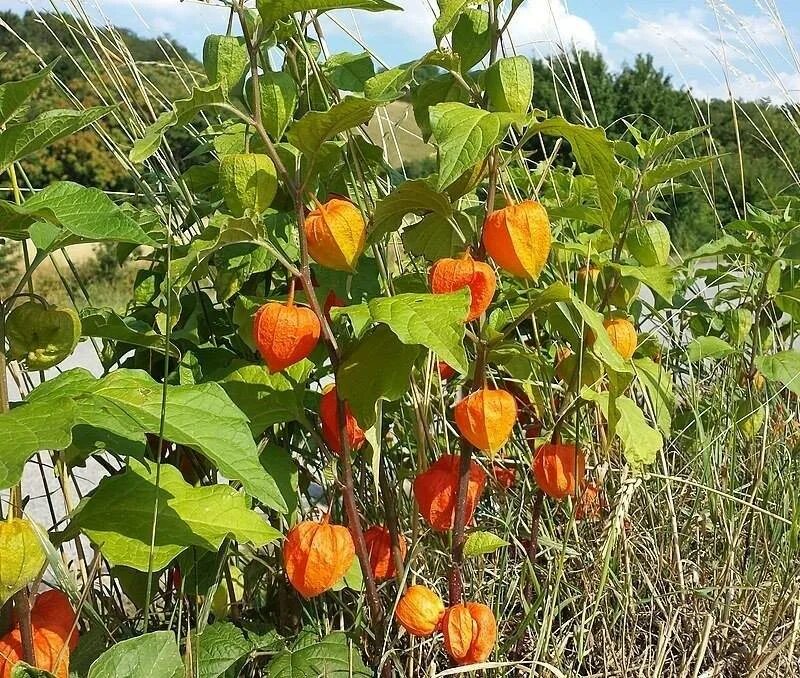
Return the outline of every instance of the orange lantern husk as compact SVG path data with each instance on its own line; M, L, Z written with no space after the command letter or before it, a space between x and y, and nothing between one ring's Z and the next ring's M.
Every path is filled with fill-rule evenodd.
M492 267L485 263L475 259L466 251L463 256L457 259L449 258L440 259L433 264L429 273L429 280L431 291L435 294L445 294L468 288L471 295L470 307L466 319L466 323L474 320L482 315L490 305L496 289L496 276Z
M515 205L511 205L491 213L486 218L483 229L482 241L489 256L503 269L514 276L527 279L536 279L540 274L548 258L552 243L552 237L549 219L545 209L539 202L528 200Z
M516 467L505 467L495 462L491 467L491 475L500 487L504 490L510 489L516 482Z
M272 373L279 372L309 356L315 348L320 338L321 328L319 320L314 312L308 308L294 305L291 300L286 304L271 302L264 305L255 314L253 326L253 336L259 352Z
M541 445L534 456L533 465L534 475L537 483L544 493L553 498L561 499L574 494L582 481L585 473L585 455L573 444L548 443Z
M607 333L612 344L616 350L625 360L629 360L634 354L638 343L638 336L634 325L628 320L624 318L611 318L604 321L603 325Z
M421 514L434 530L445 531L453 528L456 501L458 489L460 458L455 455L445 455L438 460L427 470L418 475L413 484L413 491ZM476 462L470 461L466 506L466 523L470 524L476 506L483 492L486 482L486 474Z
M518 410L514 396L506 390L482 388L474 392L456 404L454 411L456 425L461 435L477 448L493 455L502 448L510 436L517 419Z
M335 453L341 455L342 451L341 429L339 420L338 395L335 386L323 393L320 402L320 417L322 425L322 435L328 447ZM358 424L348 404L344 402L345 426L350 452L354 452L361 448L366 440L364 431Z
M392 549L390 532L386 527L379 525L374 525L363 533L369 556L370 567L376 581L382 581L392 578L397 574ZM398 543L401 559L405 559L407 549L405 540L402 534L398 534Z
M49 672L57 678L68 678L70 653L69 648L58 634L45 628L35 628L33 635L34 658L36 667ZM24 660L24 653L20 628L14 628L0 640L0 678L11 678L14 666Z
M495 617L490 608L480 603L470 602L463 604L457 604L447 609L441 623L446 651L456 664L465 665L483 662L490 656L497 639L497 627Z
M421 585L409 586L400 600L395 611L395 616L399 624L412 635L419 637L429 636L436 631L445 612L445 608L442 600L433 590Z
M316 262L325 267L350 273L355 272L358 260L364 249L366 240L366 225L360 210L350 201L338 198L333 198L310 212L305 220L304 230L307 240L309 254Z
M321 522L309 521L302 522L290 530L286 537L283 549L283 562L286 573L292 586L306 599L317 596L332 588L344 575L350 567L355 556L355 546L349 530L343 526L329 524L327 515Z
M31 613L31 623L34 629L39 628L44 628L57 634L64 642L68 642L70 651L74 651L79 641L79 635L76 625L77 616L68 597L58 589L51 589L37 595ZM12 620L16 624L16 613Z

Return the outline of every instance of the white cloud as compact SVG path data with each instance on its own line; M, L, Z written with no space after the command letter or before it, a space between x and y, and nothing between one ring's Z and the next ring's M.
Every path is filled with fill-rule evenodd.
M589 21L569 11L564 0L529 0L522 5L512 21L510 32L517 52L524 53L534 52L539 55L548 55L558 51L569 51L573 49L595 51L599 49L600 45L594 28Z

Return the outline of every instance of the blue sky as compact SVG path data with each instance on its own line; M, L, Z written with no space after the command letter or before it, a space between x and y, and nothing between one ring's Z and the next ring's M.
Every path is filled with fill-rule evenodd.
M736 96L749 99L767 97L777 101L800 100L800 0L526 0L512 25L513 50L523 54L550 55L569 45L600 51L615 70L642 52L652 53L657 63L670 73L677 84L691 88L698 96L725 96L729 88ZM324 23L330 51L359 51L358 43L347 35L360 37L389 66L412 59L433 46L430 6L437 0L393 0L406 11L379 14L339 11ZM84 4L93 16L131 29L142 35L154 36L169 33L198 55L207 32L224 32L228 10L195 0L86 0ZM50 6L49 0L0 0L0 8L22 11L33 6L43 8ZM77 0L54 0L66 6Z

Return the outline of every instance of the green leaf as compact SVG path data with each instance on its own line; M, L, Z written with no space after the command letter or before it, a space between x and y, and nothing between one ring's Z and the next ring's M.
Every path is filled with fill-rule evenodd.
M675 287L674 278L675 272L673 268L669 266L653 266L649 267L641 266L632 266L617 264L611 264L611 267L617 269L624 278L632 278L643 283L670 305L675 293Z
M612 370L619 373L631 373L631 367L614 348L603 324L603 316L590 308L577 296L573 295L572 303L594 335L595 339L593 349L596 355Z
M705 156L700 158L678 159L674 160L664 165L656 167L645 172L642 182L642 189L647 190L665 182L670 181L680 176L700 169L709 163L717 159L719 156Z
M337 387L342 398L347 401L362 428L369 429L376 421L375 407L378 400L396 401L403 397L408 390L411 371L420 353L420 346L403 344L387 325L378 325L365 335L343 359L338 368L336 379Z
M0 172L4 171L12 164L60 139L70 135L86 127L106 115L114 107L96 107L80 111L66 110L47 110L31 121L10 125L0 134Z
M0 438L3 442L3 450L0 456L0 489L6 489L13 486L20 481L26 461L37 452L50 449L59 450L67 448L71 442L71 431L75 416L75 405L69 398L55 398L45 403L32 403L13 408L10 412L0 415Z
M603 217L603 225L609 229L616 206L615 186L620 169L615 157L613 144L609 141L603 128L591 128L570 123L559 116L529 126L526 137L538 134L563 137L569 142L582 173L594 176L597 184L600 205Z
M218 622L206 627L199 635L192 635L193 657L197 668L196 678L217 678L223 675L253 650L253 646L244 636L242 630L228 622Z
M467 537L464 546L464 557L472 557L492 553L503 547L508 546L509 542L490 532L480 531L473 531Z
M20 661L15 663L12 669L11 668L10 678L55 678L53 674L45 670L32 667L24 662Z
M247 48L243 37L223 35L208 35L205 40L203 50L203 64L210 85L220 84L224 93L228 97L241 86L250 63Z
M166 350L173 357L179 357L179 350L173 345L166 346L166 337L155 332L149 325L134 317L121 317L111 308L86 308L80 311L81 323L81 335L87 337L102 338L151 349L163 354Z
M305 386L313 365L310 361L304 360L278 373L270 374L264 365L235 361L225 368L210 375L211 380L217 382L228 395L233 403L248 417L253 435L257 438L268 428L276 424L291 421L303 421L305 417L303 403Z
M195 385L166 386L164 439L193 448L210 460L227 479L240 481L247 492L278 511L285 511L286 507L273 479L268 475L259 462L258 452L249 429L247 418L232 402L221 386L215 383ZM107 429L132 440L142 440L145 433L158 434L160 430L163 387L143 371L119 369L96 381L85 369L65 372L34 390L27 399L32 403L46 403L65 396L71 397L77 406L76 422Z
M316 111L308 112L298 121L293 124L288 133L288 141L308 156L313 156L318 152L324 142L345 131L366 123L371 119L379 102L347 95L341 102L335 104L327 111L322 112Z
M756 366L766 379L781 383L794 394L800 395L800 352L792 349L767 356L759 356L756 360Z
M297 85L288 73L280 72L266 72L260 76L259 83L261 98L261 112L263 125L272 138L278 141L282 138L289 124L293 118L297 105L298 97Z
M405 216L409 214L421 215L433 213L447 220L452 214L452 205L448 196L436 190L427 179L417 179L404 182L387 196L377 203L374 215L374 226L369 238L373 243L388 233L396 231L400 226Z
M316 10L323 11L337 9L356 9L374 12L389 10L398 10L402 8L383 0L257 0L257 8L265 25L270 25L276 21L287 17L295 13Z
M618 414L618 419L615 432L622 442L626 460L634 468L640 468L645 465L651 464L656 460L658 452L663 448L663 439L660 433L649 425L646 421L643 413L636 403L626 396L618 396L615 401Z
M436 20L433 29L437 44L438 45L442 42L443 38L453 30L460 17L467 7L471 4L472 0L438 0L439 8L439 15Z
M304 643L292 650L283 651L273 658L267 666L266 673L268 678L335 678L372 678L373 674L364 664L357 649L348 639L343 632L334 632L320 641L312 644Z
M272 160L265 154L244 153L226 155L220 160L219 175L219 186L224 198L226 206L234 217L240 218L247 214L260 215L271 205L277 193L278 181L276 168Z
M101 655L90 667L88 678L160 678L184 678L184 668L177 642L173 633L169 631L158 631L117 643Z
M166 133L170 128L189 124L197 113L202 109L220 105L226 102L225 92L221 82L204 87L196 87L189 98L175 101L172 109L160 115L156 122L146 129L144 136L135 142L130 153L131 162L142 163L156 153L162 142Z
M525 115L530 107L533 95L534 77L532 64L529 58L524 56L518 56L500 59L487 69L485 76L485 85L489 100L491 110Z
M460 58L461 64L457 67L465 74L474 66L480 62L490 51L492 42L492 32L490 28L490 15L486 10L469 8L460 16L452 33L453 50Z
M736 349L727 342L720 338L715 336L704 336L694 338L687 346L686 351L689 362L698 362L704 359L719 359L736 352Z
M38 88L45 79L51 74L54 64L50 64L36 73L17 81L6 82L0 85L0 125L5 125L19 108L25 103Z
M417 62L414 62L410 65L401 66L383 71L368 79L364 84L364 92L366 97L373 100L384 100L397 97L403 89L410 83L413 78L414 68Z
M46 563L46 556L38 533L39 529L30 521L24 518L9 517L5 520L0 520L0 536L3 546L3 557L0 563L0 606L2 606L18 592L36 580Z
M442 258L453 257L465 249L467 240L472 236L473 227L468 218L462 213L455 213L454 217L460 228L458 231L449 220L437 214L429 214L424 217L416 224L405 229L402 235L402 241L405 249L410 254L424 257L427 261L435 261Z
M274 478L280 492L287 506L287 513L292 514L296 511L299 499L298 468L290 453L282 448L268 444L264 448L260 456L261 463L270 476Z
M502 141L512 123L522 124L525 120L524 116L507 113L492 113L457 102L446 102L435 105L430 110L430 121L433 139L439 150L439 171L437 189L441 191L458 179L462 174L484 158L491 149Z
M152 570L161 570L188 547L195 546L211 551L217 551L227 536L258 548L281 537L280 533L269 525L264 517L249 508L247 497L226 485L195 487L184 481L177 468L165 464L161 465L159 484L156 483L157 465L149 461L147 465L131 459L127 470L122 474L103 479L93 494L73 512L69 526L61 536L65 540L74 538L79 532L87 535L113 565L122 565L145 572L149 569L154 515L157 509L155 543L152 553Z
M391 297L371 299L367 304L372 318L375 322L387 324L404 344L423 345L433 351L439 359L449 364L460 373L464 374L468 373L468 364L463 344L465 329L464 321L469 307L469 293L467 289L448 294L402 294Z
M375 68L370 54L366 52L355 54L346 52L331 56L324 64L323 69L331 83L339 90L354 92L364 92L366 81L375 76Z
M4 202L0 204L4 211L15 214L24 224L30 224L36 221L44 221L56 227L59 237L74 236L78 242L89 242L110 241L157 246L157 242L150 237L137 222L115 204L100 190L93 188L86 188L72 182L56 182L32 196L19 206Z
M672 428L672 416L675 406L675 397L673 391L672 377L661 365L656 363L649 357L634 359L637 378L647 392L654 414L657 425L664 435L669 436Z

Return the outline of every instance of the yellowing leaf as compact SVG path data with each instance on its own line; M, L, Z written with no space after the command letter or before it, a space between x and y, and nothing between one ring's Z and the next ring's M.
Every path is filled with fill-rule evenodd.
M33 525L26 519L11 518L0 522L0 606L37 577L45 564L45 554Z

